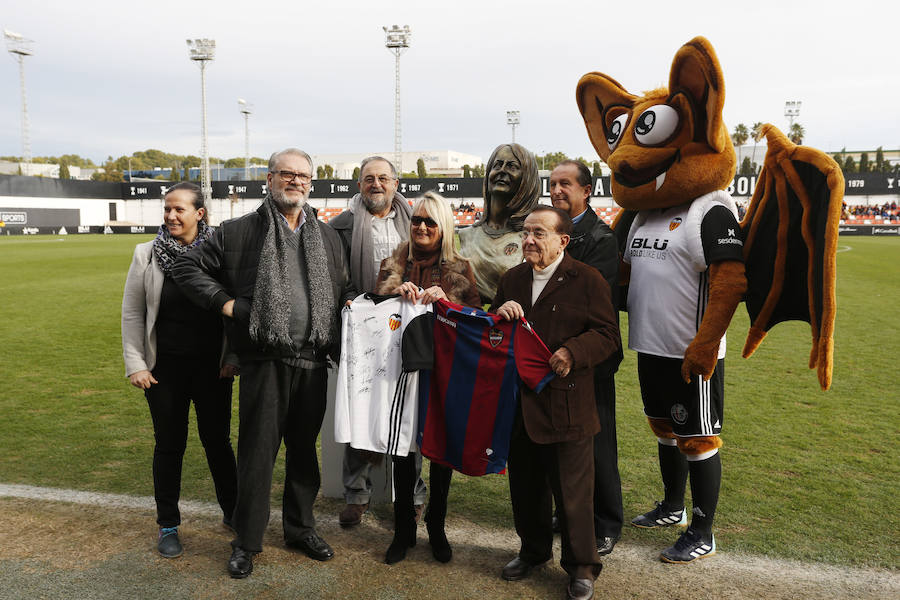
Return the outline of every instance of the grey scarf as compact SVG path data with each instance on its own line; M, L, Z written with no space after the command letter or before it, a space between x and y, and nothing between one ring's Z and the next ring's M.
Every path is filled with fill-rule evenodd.
M264 201L269 222L269 226L261 250L250 315L249 332L252 340L264 348L272 348L290 351L296 355L301 349L293 347L290 334L290 302L291 294L287 268L289 245L284 239L280 215L270 195ZM307 203L303 208L305 221L300 231L308 278L311 321L310 343L319 348L327 347L331 341L332 331L336 321L336 311L326 253L319 224L312 208Z
M374 249L372 231L372 215L366 208L359 193L350 200L350 209L353 214L353 231L350 252L350 269L352 281L355 288L360 292L373 292L378 274L372 270ZM408 202L399 192L395 192L392 201L392 207L395 212L394 224L402 240L409 239L411 209Z

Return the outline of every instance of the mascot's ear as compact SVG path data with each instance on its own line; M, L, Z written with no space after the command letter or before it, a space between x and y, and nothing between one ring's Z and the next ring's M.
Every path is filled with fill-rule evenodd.
M722 113L724 102L724 83L722 70L711 44L706 38L698 36L681 47L674 57L670 72L669 87L669 94L683 93L688 96L695 110L695 124L694 141L705 142L717 153L724 151L728 140L728 133L722 122Z
M605 161L612 152L609 141L611 135L609 129L614 119L622 114L630 113L632 107L638 98L628 92L616 81L610 77L601 73L593 72L585 75L579 80L576 90L576 100L585 123L590 140L601 158ZM618 127L624 129L624 123L619 123Z

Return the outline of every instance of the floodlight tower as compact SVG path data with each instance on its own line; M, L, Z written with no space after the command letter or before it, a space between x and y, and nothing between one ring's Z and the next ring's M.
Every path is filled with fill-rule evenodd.
M202 130L201 135L201 155L202 159L201 176L201 186L205 202L209 204L211 200L211 178L209 160L207 133L207 113L205 68L207 62L214 60L215 48L215 39L203 39L185 40L189 48L190 59L197 62L200 67L201 75Z
M31 151L29 129L29 122L27 108L24 63L24 58L33 54L32 46L34 42L17 33L4 29L3 33L6 41L8 51L19 64L20 83L22 106L22 138L23 160L26 164L26 175L30 174L31 156Z
M238 98L239 110L244 116L245 124L245 180L251 180L249 140L249 117L252 111L252 104L248 103L245 99Z
M409 47L409 42L411 38L411 32L409 26L405 25L401 28L395 24L390 27L383 27L385 34L385 44L388 49L395 57L395 149L395 164L398 174L402 174L401 126L400 68L400 56L405 49Z
M516 127L520 122L520 111L507 111L507 124L511 126L512 132L512 143L515 143L515 131Z
M800 112L801 105L802 101L786 101L785 104L784 114L789 120L789 136L790 134L790 128L792 128L795 118L799 116Z

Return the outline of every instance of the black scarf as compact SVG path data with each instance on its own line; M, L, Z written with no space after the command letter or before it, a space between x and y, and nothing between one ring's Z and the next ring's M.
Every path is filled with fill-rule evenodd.
M291 294L287 271L289 246L283 236L281 217L270 195L263 201L270 222L261 251L250 316L249 331L252 340L264 348L285 349L297 354L301 348L294 348L290 337L290 302ZM330 344L337 313L322 235L315 213L307 203L303 208L305 221L300 231L301 243L303 247L308 279L311 322L310 342L317 348L325 348Z
M212 235L212 228L202 220L198 222L198 228L197 235L193 242L187 245L182 245L178 240L171 236L165 224L162 224L153 243L153 251L156 257L160 267L165 276L169 276L175 261L180 255L203 243Z

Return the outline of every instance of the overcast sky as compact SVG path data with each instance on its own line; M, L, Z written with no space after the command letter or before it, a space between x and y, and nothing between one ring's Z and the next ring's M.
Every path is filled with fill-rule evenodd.
M408 24L413 32L411 46L401 57L403 150L453 149L487 158L494 146L510 139L506 110L521 111L517 140L536 153L555 151L596 159L573 96L577 80L588 71L601 71L636 93L666 84L671 61L678 48L695 35L705 35L715 47L726 78L725 119L730 131L739 122L769 121L786 130L785 100L803 101L799 121L807 131L805 143L829 151L900 147L900 4L896 0L660 1L447 1L193 2L49 1L0 0L0 26L35 40L34 55L26 59L26 84L33 156L79 154L95 161L152 148L183 154L200 154L200 69L189 60L185 38L209 37L217 40L216 60L207 67L210 154L225 158L244 155L244 130L236 99L242 96L252 103L250 151L259 157L286 146L299 146L314 154L393 151L394 59L384 46L383 25ZM18 65L8 54L0 63L0 155L22 154Z

